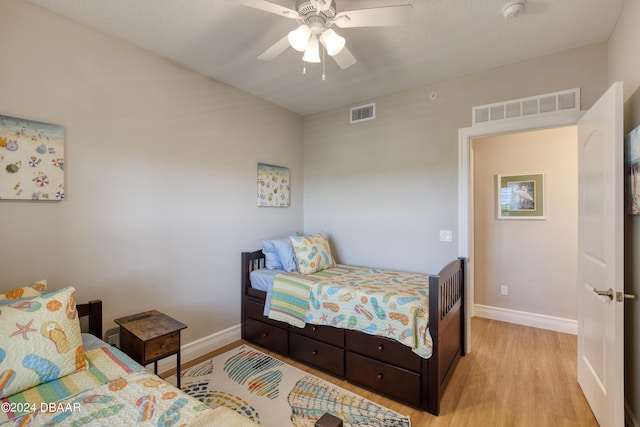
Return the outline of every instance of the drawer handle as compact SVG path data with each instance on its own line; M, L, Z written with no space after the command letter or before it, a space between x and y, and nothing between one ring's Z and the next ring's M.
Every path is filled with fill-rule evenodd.
M269 335L269 333L268 332L264 332L262 335L263 338L267 338Z
M167 348L167 344L162 344L161 347L161 349L166 350Z
M317 332L318 328L317 326L312 326L311 330L314 332Z
M378 373L377 378L380 383L383 380L384 376L382 373Z
M313 356L315 356L319 353L318 352L317 350L313 350L312 353Z
M378 351L382 352L384 350L384 346L385 345L381 344L377 347Z

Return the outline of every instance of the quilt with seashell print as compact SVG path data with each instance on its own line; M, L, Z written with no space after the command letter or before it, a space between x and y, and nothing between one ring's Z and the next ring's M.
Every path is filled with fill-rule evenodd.
M249 418L258 424L268 426L280 426L313 427L316 421L325 413L330 413L342 419L345 426L392 427L410 427L410 417L399 414L357 395L261 352L247 345L242 345L229 351L181 372L182 390L193 397L212 407L225 406ZM175 376L166 381L175 381Z

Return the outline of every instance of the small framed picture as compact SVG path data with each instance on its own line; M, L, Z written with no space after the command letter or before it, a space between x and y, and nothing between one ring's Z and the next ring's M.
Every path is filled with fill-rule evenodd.
M0 115L0 200L18 200L61 201L65 198L64 174L65 166L64 143L65 135L64 126L41 122L29 119Z
M535 173L533 174L511 175L497 175L497 203L498 219L545 219L544 180L544 173Z
M259 207L289 207L290 199L290 178L289 169L285 167L271 165L267 164L259 163L257 181L258 186L257 190L257 201Z

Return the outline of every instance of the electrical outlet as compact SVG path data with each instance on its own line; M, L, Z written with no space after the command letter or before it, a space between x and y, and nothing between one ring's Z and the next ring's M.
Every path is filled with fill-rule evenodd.
M500 289L501 293L501 295L505 296L508 295L508 286L506 285L502 285Z
M119 345L119 335L120 334L116 333L107 336L107 343L110 345L118 347Z

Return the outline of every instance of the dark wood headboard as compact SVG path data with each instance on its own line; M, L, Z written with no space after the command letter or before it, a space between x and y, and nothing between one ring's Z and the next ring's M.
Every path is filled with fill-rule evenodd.
M79 317L83 317L88 316L89 332L90 333L100 339L102 339L102 300L94 300L84 304L77 304L76 306L78 313Z
M261 250L250 252L242 252L242 283L243 295L245 294L258 297L264 297L265 293L266 292L259 290L251 288L250 275L251 271L265 267L265 256Z

